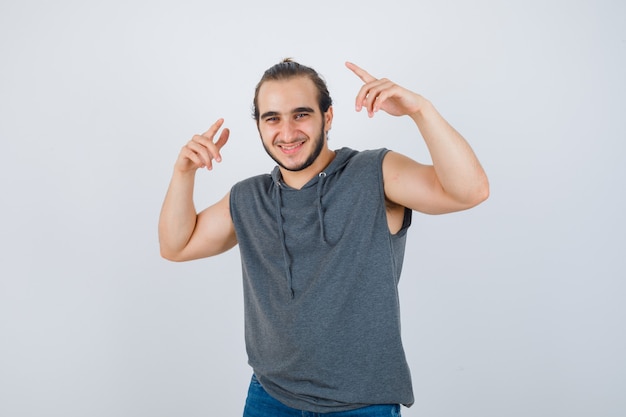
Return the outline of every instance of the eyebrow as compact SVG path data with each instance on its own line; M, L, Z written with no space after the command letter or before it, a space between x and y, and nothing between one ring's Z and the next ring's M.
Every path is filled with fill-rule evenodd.
M297 107L291 111L291 114L302 113L313 113L315 112L313 108L309 107ZM270 111L263 113L259 118L263 119L280 115L280 113L275 111Z
M313 108L307 107L298 107L291 112L294 113L313 113L315 112Z

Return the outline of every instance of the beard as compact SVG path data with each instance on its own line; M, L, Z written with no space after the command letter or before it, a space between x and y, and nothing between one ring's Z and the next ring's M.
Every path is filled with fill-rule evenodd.
M312 165L319 156L324 148L325 134L324 132L325 128L325 121L322 121L320 132L313 145L313 149L310 154L305 161L298 165L294 167L288 167L283 164L268 148L263 140L262 141L263 146L267 154L282 168L286 170L294 172L301 171L307 168Z

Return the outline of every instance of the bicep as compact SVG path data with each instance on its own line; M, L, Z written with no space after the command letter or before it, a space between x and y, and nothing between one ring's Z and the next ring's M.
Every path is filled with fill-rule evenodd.
M419 163L401 154L394 152L388 152L383 161L383 176L385 195L389 201L416 211L428 214L441 214L463 210L469 207L453 199L446 193L438 179L433 166Z
M189 241L181 255L183 261L208 257L220 254L234 247L237 243L235 231L230 212L230 203L229 205L230 194L228 193L222 199L215 204L205 209L198 214L195 227Z

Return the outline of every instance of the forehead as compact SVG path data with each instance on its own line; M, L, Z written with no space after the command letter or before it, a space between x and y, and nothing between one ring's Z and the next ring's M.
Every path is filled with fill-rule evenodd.
M258 98L258 106L260 113L268 111L288 111L297 107L308 107L318 109L317 101L318 93L314 84L308 77L293 77L285 80L273 80L264 82L259 89Z

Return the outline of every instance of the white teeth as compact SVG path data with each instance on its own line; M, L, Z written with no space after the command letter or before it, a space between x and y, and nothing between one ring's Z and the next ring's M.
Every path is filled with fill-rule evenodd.
M282 148L286 150L291 150L296 148L302 144L302 142L297 143L292 145L281 145Z

